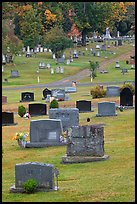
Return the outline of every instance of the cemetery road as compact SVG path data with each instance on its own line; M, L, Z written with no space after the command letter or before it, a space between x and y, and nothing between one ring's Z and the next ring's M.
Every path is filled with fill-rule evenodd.
M90 73L89 69L85 69L76 74L71 76L69 76L58 81L46 84L29 85L14 87L2 87L3 90L16 90L31 89L35 88L56 87L63 87L72 86L72 81L76 81L77 82L77 86L94 86L98 84L105 85L122 84L125 82L109 82L93 83L84 83L78 82L79 80L88 76L90 77ZM133 47L133 50L127 53L121 55L117 57L100 63L100 65L99 70L103 70L105 68L110 64L117 61L127 59L134 54L135 51Z

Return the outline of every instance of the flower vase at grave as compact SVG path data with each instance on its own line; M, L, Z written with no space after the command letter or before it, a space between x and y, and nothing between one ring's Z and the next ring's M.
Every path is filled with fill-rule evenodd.
M18 140L18 144L21 148L25 148L26 144L26 141L22 140Z

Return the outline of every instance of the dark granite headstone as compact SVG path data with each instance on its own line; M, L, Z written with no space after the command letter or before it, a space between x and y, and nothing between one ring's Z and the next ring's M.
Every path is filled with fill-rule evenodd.
M2 112L2 124L3 126L10 125L14 125L17 123L14 123L14 113L12 112Z
M34 93L32 92L22 92L21 94L21 98L20 102L25 102L34 101Z
M47 108L46 104L36 103L32 104L29 104L28 110L29 108L29 114L32 116L47 115Z
M80 101L76 101L76 108L80 109L79 110L79 112L88 112L92 111L91 108L91 101L83 100L78 100Z
M43 90L43 96L45 100L47 97L47 95L51 95L51 90L50 90L46 88Z
M2 104L3 104L7 103L7 96L2 96Z
M129 90L131 89L127 87L123 89L120 93L120 107L121 105L124 106L133 106L133 94L131 90Z

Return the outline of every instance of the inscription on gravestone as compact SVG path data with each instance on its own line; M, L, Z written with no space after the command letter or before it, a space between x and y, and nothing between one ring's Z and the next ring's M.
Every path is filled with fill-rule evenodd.
M62 121L63 131L65 131L69 128L74 125L79 125L79 112L78 108L55 108L53 109L49 109L49 118L52 119L60 119Z
M60 140L60 136L61 136L63 131L62 126L61 120L59 119L41 119L37 120L32 120L30 123L30 142L27 142L26 147L37 147L52 146L56 146L63 145L63 144Z

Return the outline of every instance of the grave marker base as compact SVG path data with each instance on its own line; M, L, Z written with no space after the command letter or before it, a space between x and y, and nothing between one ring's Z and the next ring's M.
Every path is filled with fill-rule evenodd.
M15 185L14 185L10 187L10 193L25 193L25 190L23 188L17 187L16 189ZM52 191L59 190L59 187L55 186L53 189L43 188L41 187L36 189L36 192L40 192L39 191L41 192L44 191L49 192L47 191Z
M107 155L105 155L101 157L94 156L96 157L90 156L63 156L62 158L62 162L60 162L64 164L65 162L66 164L73 163L84 163L89 162L102 161L107 159L110 157Z
M51 143L44 142L46 143L42 142L27 142L25 147L28 148L40 148L44 147L57 146L62 146L67 144L62 142L61 144L61 142L59 143L56 142L54 143L49 142Z

